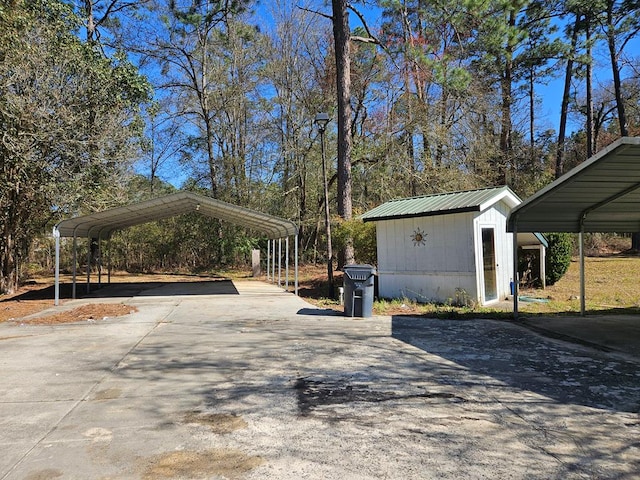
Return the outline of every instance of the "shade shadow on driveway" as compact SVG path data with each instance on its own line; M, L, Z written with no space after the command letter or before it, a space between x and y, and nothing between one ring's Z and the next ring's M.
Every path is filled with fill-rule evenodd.
M534 392L564 403L623 412L636 413L640 411L640 382L639 363L618 358L590 348L554 340L530 333L521 327L506 322L489 320L440 320L394 316L392 320L392 337L432 354L438 355L466 368L472 373L490 377L514 389Z
M59 478L84 480L103 479L223 478L251 480L372 480L383 479L421 480L498 479L532 480L640 479L640 419L632 407L639 394L627 380L629 365L603 353L545 338L511 323L484 320L450 321L381 317L354 319L331 315L272 285L246 281L233 284L239 295L173 295L162 285L165 296L140 295L119 300L139 310L123 317L51 326L0 324L0 392L0 480ZM623 373L623 382L603 377ZM596 383L586 377L598 374ZM104 300L84 299L76 303Z
M238 295L239 293L232 281L227 279L187 282L140 282L114 283L103 286L94 290L88 295L83 296L86 298L104 298L138 296L142 297L155 296L182 296L213 295Z

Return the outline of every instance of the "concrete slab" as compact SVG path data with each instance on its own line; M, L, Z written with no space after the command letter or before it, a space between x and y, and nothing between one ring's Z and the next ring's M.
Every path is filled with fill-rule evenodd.
M572 317L563 316L545 317L522 317L521 322L525 325L546 334L567 340L577 342L607 351L614 351L640 358L640 315L591 315L582 317L578 316Z
M165 478L294 479L444 479L477 478L547 479L640 478L640 416L640 373L637 360L545 337L515 324L491 320L453 321L392 317L353 319L333 316L276 287L252 281L229 285L153 286L134 296L111 297L138 307L138 313L100 321L56 326L0 325L0 389L0 479L161 479ZM75 302L109 301L104 296Z

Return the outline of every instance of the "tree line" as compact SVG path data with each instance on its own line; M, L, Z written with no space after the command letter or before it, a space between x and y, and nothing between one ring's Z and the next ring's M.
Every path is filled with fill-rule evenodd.
M0 183L0 290L14 290L29 254L44 244L40 236L60 219L152 197L179 187L296 221L300 228L300 248L305 261L324 260L324 205L319 137L313 120L318 112L328 112L332 120L327 128L329 202L339 246L338 263L371 258L371 234L351 217L392 198L507 184L524 199L619 136L636 135L640 122L638 61L632 48L640 27L640 1L450 0L307 1L196 0L5 0L0 3ZM212 268L242 260L249 249L265 241L259 235L217 222L187 217L139 227L114 239L121 268ZM564 85L557 120L540 116L541 96L551 81ZM596 80L604 69L611 80Z

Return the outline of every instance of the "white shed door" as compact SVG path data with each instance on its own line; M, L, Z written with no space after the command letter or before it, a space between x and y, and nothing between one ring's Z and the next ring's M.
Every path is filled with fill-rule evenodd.
M490 227L486 228L482 227L482 244L483 266L484 288L484 302L492 301L497 299L497 271L495 245L495 235L494 228Z

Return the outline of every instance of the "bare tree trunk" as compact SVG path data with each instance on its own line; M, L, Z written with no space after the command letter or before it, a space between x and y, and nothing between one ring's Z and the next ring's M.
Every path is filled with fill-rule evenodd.
M350 129L351 123L350 90L351 81L350 74L350 31L346 0L332 0L333 12L333 26L336 62L338 122L337 155L338 199L337 212L345 220L351 220L352 216L351 154L352 142ZM344 249L340 254L338 259L339 267L354 262L354 252L352 238L347 238Z
M532 166L535 161L535 92L535 71L534 67L531 67L529 81L528 89L529 103L529 123L530 159Z
M502 94L500 146L501 158L501 165L498 166L498 181L503 184L508 184L512 153L512 141L511 137L512 127L511 111L512 95L513 46L508 39L505 51L505 62L501 85ZM514 29L516 22L516 12L512 10L509 17L509 26Z
M86 32L86 38L88 43L92 43L97 39L95 38L96 32L96 27L93 9L94 4L94 0L85 0L85 11L87 19Z
M447 125L447 110L448 92L444 87L441 96L439 108L439 123L440 131L443 132L448 130ZM440 168L442 166L444 154L444 149L443 140L440 135L437 135L436 138L437 143L436 147L436 151L435 164L436 168Z
M410 196L417 196L417 179L416 158L416 154L413 141L413 136L410 132L405 132L404 135L407 148L407 153L409 157L409 171L410 177L409 181L410 187ZM423 142L425 137L423 133Z
M209 170L209 175L212 197L217 199L217 189L218 185L217 176L217 168L214 149L213 145L214 141L213 129L209 115L208 108L207 110L203 104L203 115L204 119L207 148L207 158Z
M9 232L5 230L5 235L3 249L0 255L1 264L0 267L0 293L6 294L10 294L14 293L18 285L18 278L16 254L13 235Z
M616 41L616 35L613 15L614 1L607 1L607 42L609 50L611 63L614 88L620 133L621 138L629 135L624 101L622 97L622 91L620 73L620 66L618 60ZM632 234L632 242L631 247L633 250L640 251L640 232L636 232Z
M565 151L566 125L567 121L571 82L573 71L573 58L575 53L577 42L580 19L580 15L576 14L575 22L572 33L571 48L567 61L565 77L565 81L561 107L556 159L555 173L555 177L558 178L562 175L564 163Z
M610 55L614 88L620 131L620 135L623 137L628 136L628 128L625 108L622 96L621 88L620 67L618 61L618 57L616 45L615 30L615 25L613 25L613 1L609 1L607 7L607 41Z
M585 21L586 51L587 56L586 75L586 114L587 116L586 121L587 153L587 158L590 158L595 153L594 128L593 120L594 116L593 97L592 87L593 77L592 53L590 24L591 20L590 16L588 16Z

